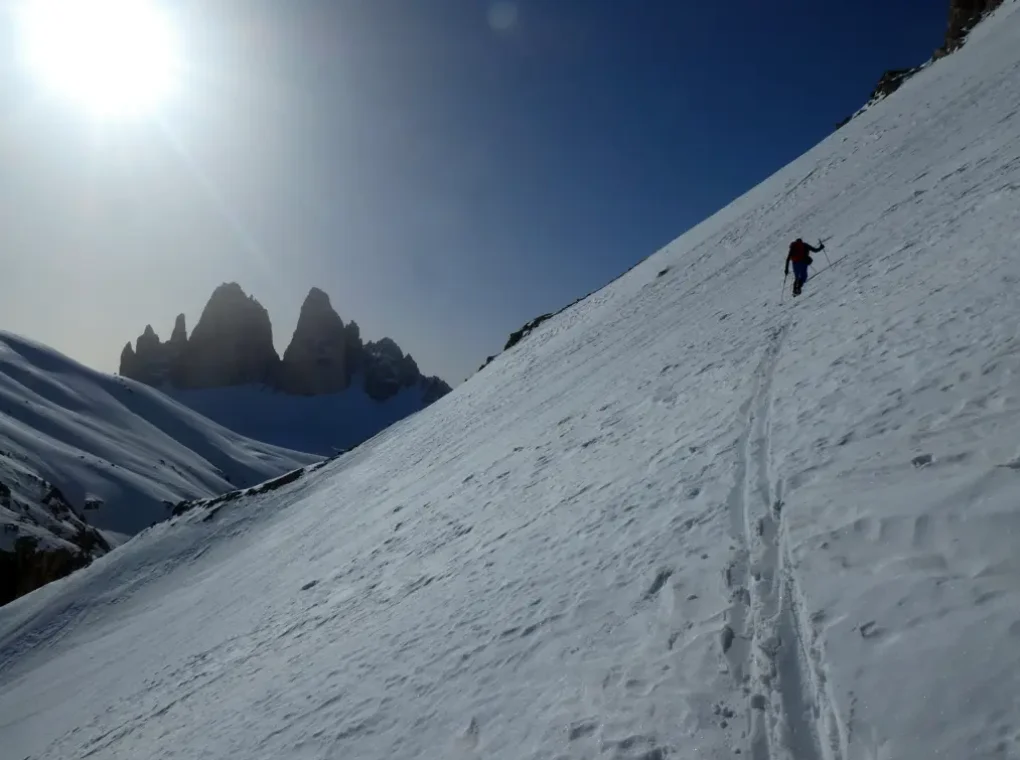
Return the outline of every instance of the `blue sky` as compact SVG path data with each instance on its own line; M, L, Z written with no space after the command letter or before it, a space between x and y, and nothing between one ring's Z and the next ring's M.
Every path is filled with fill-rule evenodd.
M214 286L236 280L270 310L278 351L286 347L304 296L312 285L326 290L343 319L357 319L366 338L392 337L428 371L455 383L464 379L522 323L604 284L808 149L863 103L884 69L921 63L942 40L948 3L891 0L689 3L676 0L295 0L224 0L214 3L185 0L174 10L186 72L177 96L148 121L95 124L67 104L48 98L13 60L17 41L9 23L4 28L0 100L9 116L0 129L0 258L7 294L0 302L0 326L49 344L94 367L115 371L120 349L149 323L166 339L178 311L193 325Z

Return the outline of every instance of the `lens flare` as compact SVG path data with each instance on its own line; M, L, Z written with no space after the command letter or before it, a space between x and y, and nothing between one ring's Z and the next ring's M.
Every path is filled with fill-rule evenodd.
M172 26L157 4L144 0L30 0L19 10L20 39L23 61L52 90L78 103L96 116L105 118L146 114L165 101L177 86L179 69Z

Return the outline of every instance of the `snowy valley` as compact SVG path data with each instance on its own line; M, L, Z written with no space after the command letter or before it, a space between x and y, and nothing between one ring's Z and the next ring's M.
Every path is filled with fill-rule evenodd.
M932 63L809 152L600 291L541 323L455 391L331 461L231 498L198 501L73 574L0 608L0 744L5 758L368 758L876 760L1020 758L1020 246L1020 4L1009 1L975 29L962 49ZM294 455L200 426L247 476L295 462ZM788 243L797 237L828 239L802 295L792 300L781 272ZM191 485L226 490L189 447L173 450ZM129 383L133 397L186 414L150 389ZM64 407L93 397L77 385Z

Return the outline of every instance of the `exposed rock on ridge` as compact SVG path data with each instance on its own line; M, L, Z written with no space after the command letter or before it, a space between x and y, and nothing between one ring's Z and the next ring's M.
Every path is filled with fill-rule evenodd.
M6 454L0 453L0 470L5 478L0 483L0 606L87 565L110 550L110 545L98 530L88 524L84 515L75 510L57 487L27 472Z
M954 52L964 45L969 34L978 23L986 16L1003 4L1004 0L950 0L948 23L943 45L934 52L932 60L936 60ZM883 74L864 107L852 116L848 117L838 124L837 128L844 126L855 116L896 91L913 76L924 68L924 65L909 68L888 70Z
M949 19L944 45L935 52L935 57L940 58L953 52L963 45L967 36L974 27L978 23L987 15L1003 4L1003 0L952 0L950 4Z

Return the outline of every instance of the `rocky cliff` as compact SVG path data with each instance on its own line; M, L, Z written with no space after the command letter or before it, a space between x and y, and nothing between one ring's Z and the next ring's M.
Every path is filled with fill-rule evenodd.
M110 550L110 546L98 530L88 524L85 515L76 511L56 486L28 472L24 465L8 453L0 453L0 606L87 565ZM87 510L92 502L86 502Z
M963 45L967 36L974 26L990 13L1003 4L1003 0L951 0L948 25L944 43L935 53L936 58L942 57L953 52Z
M318 288L312 288L303 304L295 331L284 355L277 384L281 391L301 395L316 395L339 392L348 387L353 371L353 354L355 347L341 318L333 309L327 294Z
M270 318L265 308L253 297L247 296L237 283L222 284L214 291L190 337L186 339L178 360L170 369L169 379L176 388L208 388L257 383L271 383L277 376L280 360L274 348ZM140 346L135 353L141 354Z
M422 405L430 404L450 391L450 386L437 377L423 377L413 357L406 355L391 338L363 343L357 322L344 323L324 291L312 287L302 306L296 329L281 360L273 347L272 328L268 313L256 299L245 294L236 282L217 287L189 338L183 315L178 317L170 341L162 343L150 324L133 345L127 344L121 354L120 375L153 385L179 389L218 388L246 385L262 385L287 394L309 396L339 393L358 383L372 400L383 402L404 389L419 388Z

